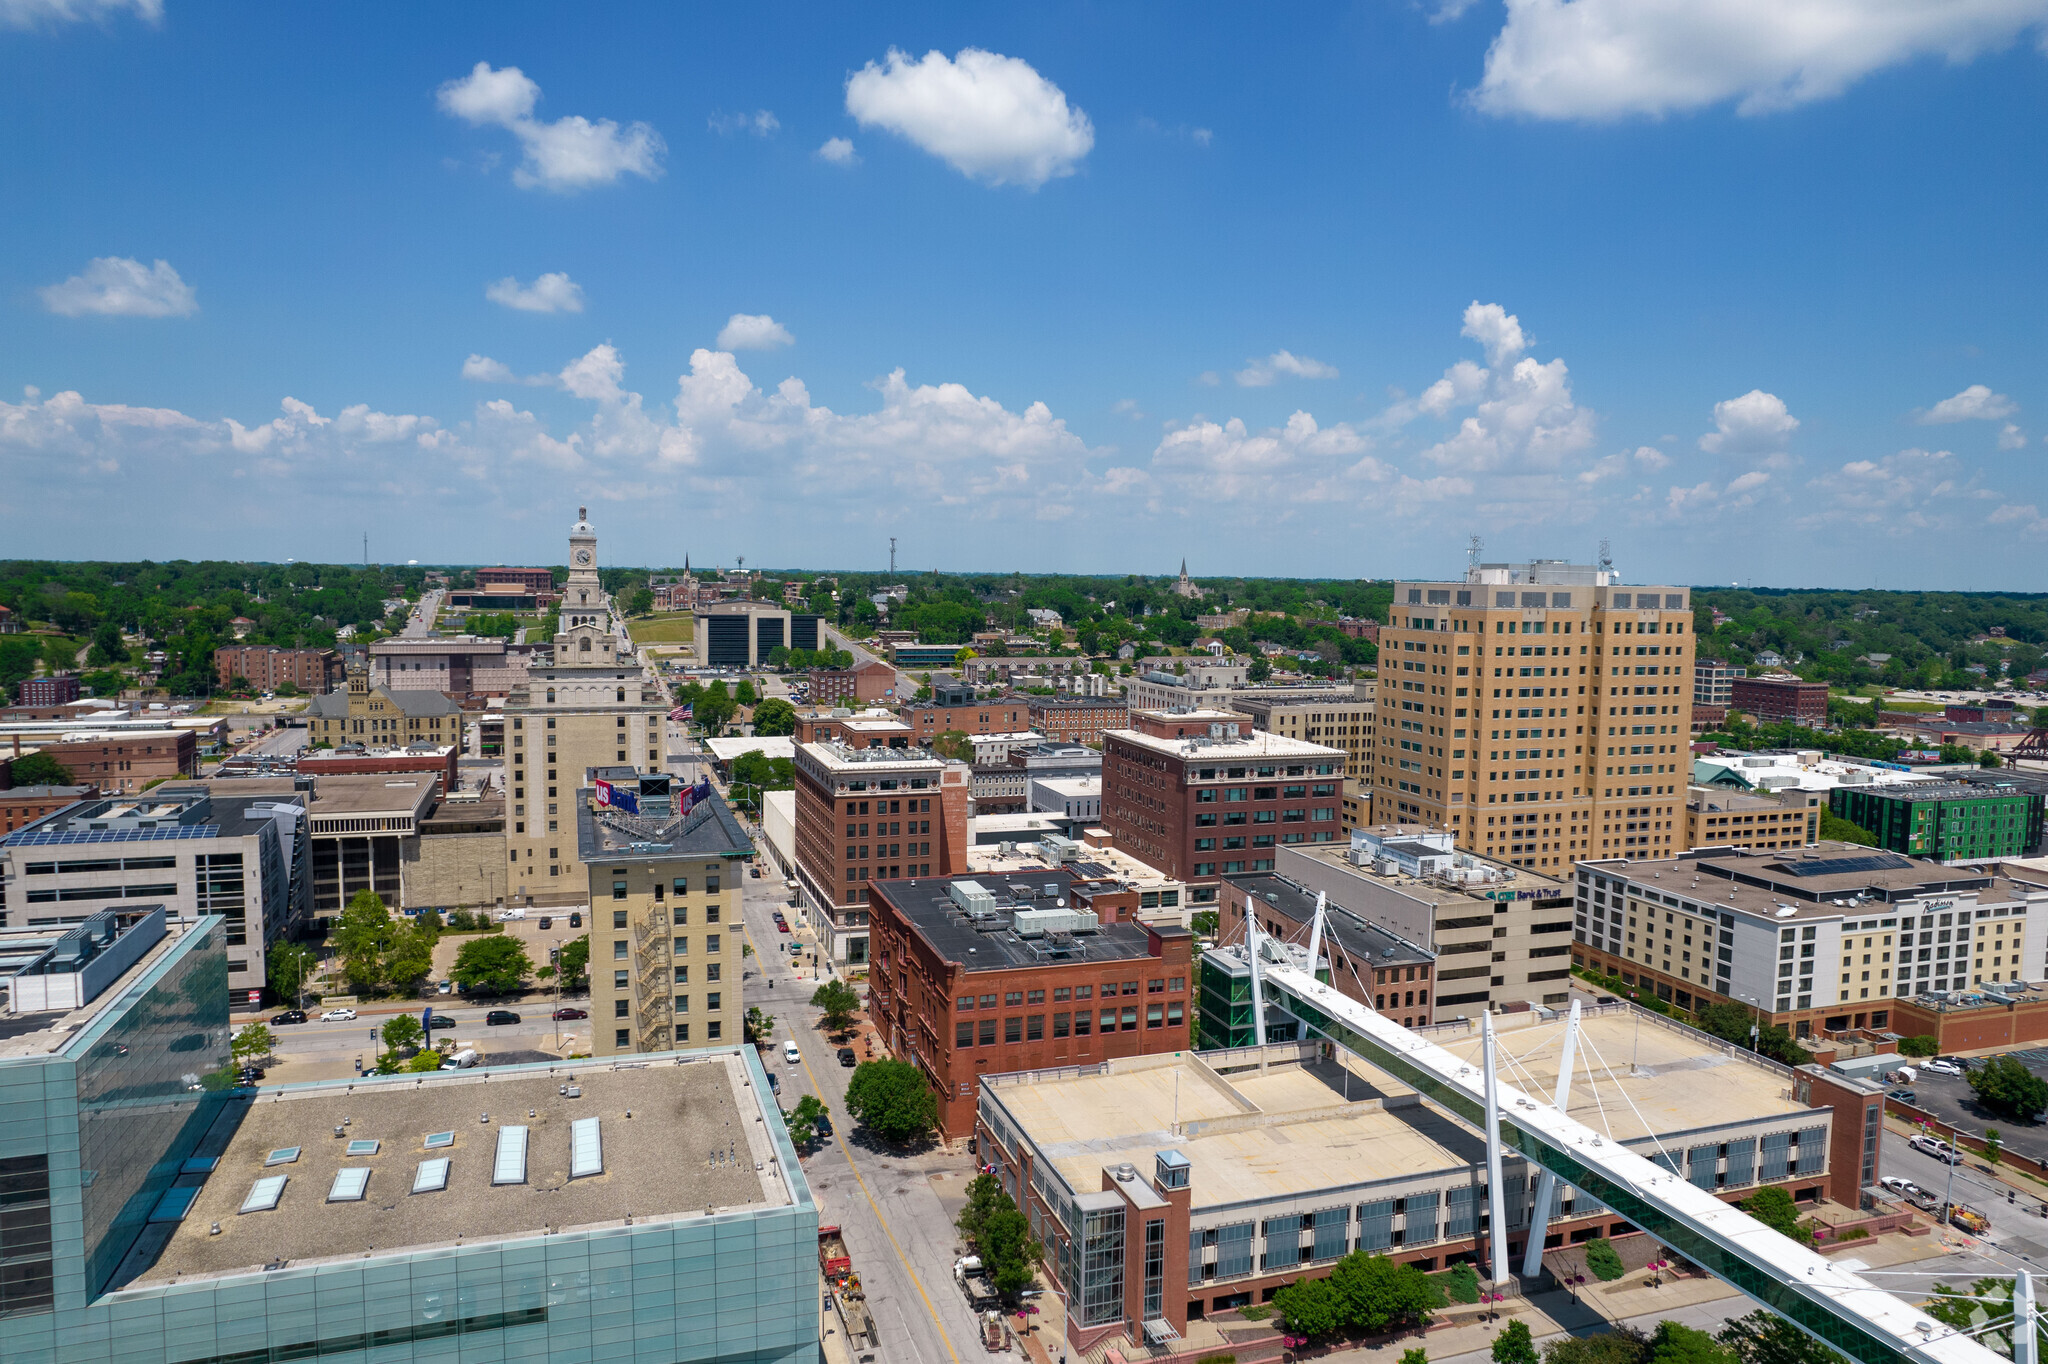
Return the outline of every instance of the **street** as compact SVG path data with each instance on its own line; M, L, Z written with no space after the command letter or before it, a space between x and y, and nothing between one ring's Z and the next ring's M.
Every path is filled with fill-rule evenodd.
M746 941L753 951L743 995L747 1004L775 1016L773 1046L762 1053L765 1067L780 1077L780 1106L788 1110L806 1093L816 1095L830 1110L834 1135L816 1143L804 1167L819 1206L821 1225L840 1225L878 1324L883 1358L922 1362L1018 1359L1018 1353L990 1355L976 1343L974 1320L951 1276L957 1238L951 1224L974 1172L972 1157L935 1146L909 1155L863 1144L843 1105L846 1086L853 1072L838 1063L835 1045L818 1029L818 1011L807 1003L817 984L810 968L812 939L805 933L801 971L793 966L788 947L794 936L777 931L771 915L787 901L780 879L766 875L742 881ZM794 1038L802 1059L793 1067L782 1060L782 1042Z

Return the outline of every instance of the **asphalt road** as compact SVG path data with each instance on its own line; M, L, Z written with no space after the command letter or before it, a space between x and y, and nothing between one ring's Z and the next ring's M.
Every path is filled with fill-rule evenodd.
M852 1073L835 1059L836 1046L818 1028L818 1012L806 1002L817 986L807 950L797 970L787 949L793 936L776 931L771 914L787 900L780 880L767 876L742 882L746 941L754 949L743 990L744 1000L776 1017L772 1048L762 1053L765 1066L779 1078L781 1107L789 1110L803 1093L816 1095L830 1110L835 1135L818 1142L802 1163L820 1209L821 1225L840 1225L881 1335L879 1358L923 1364L958 1364L967 1359L1019 1359L1015 1352L990 1355L977 1342L974 1320L950 1274L958 1237L951 1223L973 1172L973 1157L935 1147L910 1152L870 1145L845 1113L844 1092ZM783 1042L795 1039L802 1059L793 1067L783 1060Z
M1997 1128L2007 1149L2038 1159L2048 1160L2048 1127L2040 1124L2019 1125L2002 1118L1979 1105L1965 1077L1945 1077L1920 1069L1917 1078L1908 1088L1916 1095L1914 1105L1963 1130L1966 1134L1979 1135L1988 1127ZM2029 1053L2020 1059L2037 1075L2048 1075L2048 1066L2037 1059L2038 1053Z
M420 602L401 633L408 638L423 637L431 634L444 593L441 589L433 589L424 593Z
M855 667L871 661L888 662L863 646L860 642L845 635L838 628L821 622L820 629L827 642L851 653ZM911 676L897 670L895 698L906 700L914 695L919 685Z
M519 1024L488 1026L483 1021L489 1007L455 1000L446 1005L448 1015L457 1021L455 1029L434 1028L435 1040L459 1039L464 1045L475 1044L487 1054L508 1050L555 1049L557 1028L565 1029L587 1049L589 1022L552 1022L552 1000L500 1005L521 1015ZM378 1005L374 1011L363 1011L355 1022L322 1022L319 1009L309 1009L309 1023L271 1026L277 1042L275 1053L281 1059L332 1059L338 1056L362 1055L366 1065L373 1064L375 1055L382 1050L377 1031L400 1011L389 1005ZM430 1001L421 1000L405 1011L416 1016ZM276 1009L246 1020L269 1022ZM433 1004L438 1015L443 1007L438 999Z

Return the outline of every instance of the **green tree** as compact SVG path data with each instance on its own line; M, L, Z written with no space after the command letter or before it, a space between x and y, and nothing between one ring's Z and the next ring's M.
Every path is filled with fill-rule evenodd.
M1495 1364L1538 1364L1539 1358L1529 1327L1520 1318L1509 1322L1494 1339L1491 1350L1491 1357Z
M1480 1287L1477 1269L1469 1262L1461 1262L1452 1267L1442 1278L1440 1285L1450 1300L1462 1304L1478 1303Z
M1249 665L1247 671L1248 680L1254 683L1263 683L1269 680L1272 674L1272 664L1263 654L1254 658Z
M129 661L131 655L118 626L112 622L104 622L94 632L92 644L88 654L88 663L95 667L105 667L111 664Z
M2002 1141L1999 1128L1987 1128L1984 1132L1984 1154L1987 1162L1995 1167L2001 1163L2002 1153Z
M236 1062L246 1064L271 1054L275 1046L275 1039L270 1029L262 1023L251 1023L236 1033L231 1042L231 1055Z
M966 1200L956 1218L955 1226L971 1246L976 1242L987 1219L1000 1205L1012 1203L1000 1182L991 1175L981 1174L971 1180L965 1192Z
M757 1045L764 1045L771 1039L776 1020L773 1015L767 1013L758 1006L748 1008L743 1025L744 1037L747 1042Z
M420 1019L409 1012L395 1016L386 1021L379 1032L387 1049L396 1052L422 1045L425 1035Z
M59 786L70 785L72 780L70 771L48 753L35 752L14 760L12 767L12 784L17 787L54 785Z
M1933 1035L1917 1035L1900 1039L1897 1045L1899 1054L1909 1057L1927 1057L1936 1055L1939 1050L1938 1039Z
M1596 1335L1581 1337L1566 1336L1543 1347L1543 1364L1647 1364L1650 1343L1644 1333L1622 1324Z
M399 930L392 920L381 897L368 890L361 890L353 896L338 917L331 936L345 975L352 989L360 993L374 991L383 981L384 952Z
M1986 1277L1976 1280L1965 1293L1940 1282L1933 1284L1933 1296L1921 1309L1926 1315L1959 1331L1975 1334L1979 1342L2010 1359L2014 1318L2012 1299L2014 1281L2009 1278ZM2037 1351L2048 1342L2048 1318L2037 1318Z
M645 616L652 613L654 606L654 597L652 591L644 587L631 590L625 594L624 607L628 616Z
M758 698L756 690L751 679L743 678L737 684L733 693L733 698L736 704L741 707L753 706Z
M794 707L786 699L771 696L759 702L755 708L753 722L756 736L767 737L790 736L795 733L797 718Z
M473 993L500 994L517 990L533 969L525 947L519 939L500 934L474 938L460 947L450 977Z
M956 761L972 763L974 757L974 747L971 739L964 731L948 730L934 737L928 746L935 755Z
M432 1048L428 1048L421 1051L406 1062L405 1067L407 1071L420 1073L438 1071L442 1064L442 1057L439 1051Z
M1625 1271L1623 1263L1611 1242L1604 1237L1594 1237L1585 1242L1583 1248L1588 1269L1600 1282L1611 1282L1621 1278Z
M848 1029L860 1007L861 1002L858 993L843 981L834 978L816 988L809 1003L823 1012L821 1022L825 1030L834 1034L842 1034Z
M989 1274L993 1286L1000 1294L1013 1295L1031 1283L1034 1269L1043 1259L1042 1247L1030 1236L1029 1223L1008 1194L992 1176L982 1175L969 1183L967 1203L956 1218L956 1225ZM849 1088L848 1103L851 1111L854 1097Z
M1402 1353L1399 1364L1429 1364L1427 1352L1423 1347L1411 1347Z
M2009 1055L2000 1055L1968 1073L1968 1083L1979 1101L1999 1115L2021 1123L2034 1123L2048 1107L2048 1082L2033 1074L2025 1065Z
M317 963L316 954L304 944L282 940L267 953L266 972L269 986L278 997L295 1005L299 1004L304 985Z
M1696 1024L1701 1030L1746 1047L1752 1046L1750 1031L1753 1024L1759 1028L1754 1042L1755 1051L1786 1064L1804 1064L1806 1055L1789 1032L1780 1026L1763 1021L1750 1006L1728 1001L1724 1001L1704 1007L1696 1016Z
M1411 1265L1397 1264L1386 1257L1354 1252L1338 1262L1328 1277L1338 1296L1346 1328L1375 1335L1399 1327L1425 1326L1441 1300L1434 1284L1422 1272Z
M815 1138L818 1121L829 1114L829 1108L814 1096L808 1094L801 1097L794 1108L782 1113L793 1144L799 1147L808 1146Z
M1660 1322L1650 1339L1650 1364L1734 1364L1734 1353L1707 1333L1669 1320Z
M565 990L581 989L587 984L587 975L590 947L590 939L587 933L563 944L560 950L558 963L561 988Z
M1812 1234L1800 1224L1798 1211L1790 1196L1782 1187L1768 1186L1761 1189L1738 1205L1753 1218L1783 1235L1807 1245L1812 1245Z
M848 1113L879 1138L890 1143L902 1143L928 1133L937 1121L937 1097L917 1068L902 1060L866 1061L857 1066L849 1083L845 1100Z
M1843 842L1866 846L1877 846L1877 838L1873 833L1841 817L1824 807L1820 813L1819 839Z
M1279 1311L1289 1331L1311 1338L1325 1336L1338 1332L1343 1326L1339 1297L1327 1277L1310 1278L1302 1277L1274 1293L1273 1305Z
M386 952L382 966L383 977L392 987L402 990L414 990L431 974L433 951L438 935L430 929L417 925L399 927Z

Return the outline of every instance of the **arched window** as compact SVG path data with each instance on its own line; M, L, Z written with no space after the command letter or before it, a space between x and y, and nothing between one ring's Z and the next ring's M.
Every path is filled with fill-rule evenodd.
M552 704L556 701L555 688L548 688L546 692L546 702Z
M617 689L616 698L618 702L625 702L625 689L621 687Z
M580 642L580 651L588 653L591 649L591 642L589 638L585 637Z

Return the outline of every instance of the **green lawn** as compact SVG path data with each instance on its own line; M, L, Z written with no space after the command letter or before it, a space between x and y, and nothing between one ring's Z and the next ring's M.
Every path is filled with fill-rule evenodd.
M688 613L675 613L635 619L628 622L629 636L637 643L688 643L693 641L693 616Z

